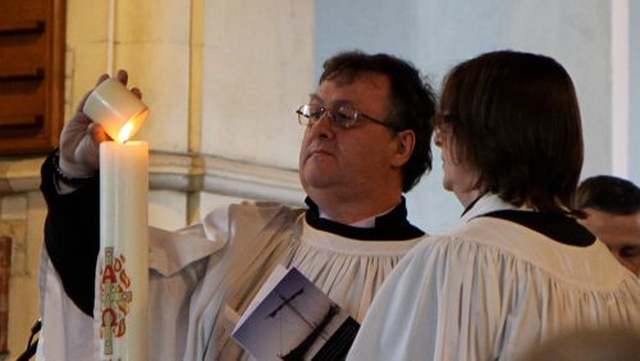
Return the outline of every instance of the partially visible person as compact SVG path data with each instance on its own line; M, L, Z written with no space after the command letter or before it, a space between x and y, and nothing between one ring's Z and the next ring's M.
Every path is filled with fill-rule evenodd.
M361 321L383 281L407 251L423 238L424 232L409 222L403 193L409 191L431 167L431 119L435 111L435 96L430 86L412 64L388 54L339 53L327 60L317 88L296 112L304 133L299 155L300 179L307 196L307 208L293 208L285 205L265 202L234 204L212 210L198 223L177 232L150 229L149 360L175 361L248 359L248 355L230 338L227 326L243 311L275 266L296 267L356 320ZM103 130L80 111L81 103L78 112L65 126L61 136L59 153L52 154L43 164L41 188L48 206L41 270L41 285L43 326L37 351L41 360L94 360L93 323L95 265L99 250L98 143L107 139ZM121 71L115 76L127 84L127 72Z
M505 50L484 54L455 66L444 79L435 125L435 142L442 150L445 189L453 192L465 208L460 224L447 235L430 237L409 252L385 282L368 312L349 355L348 360L517 360L528 347L565 333L589 327L614 326L640 328L640 288L634 276L620 264L599 240L571 216L570 201L577 187L583 160L583 145L580 114L573 82L566 71L556 60L543 55Z
M605 243L618 260L640 278L640 188L631 181L614 176L604 175L598 175L583 180L580 184L574 200L574 207L580 214L580 222L584 225L600 240Z

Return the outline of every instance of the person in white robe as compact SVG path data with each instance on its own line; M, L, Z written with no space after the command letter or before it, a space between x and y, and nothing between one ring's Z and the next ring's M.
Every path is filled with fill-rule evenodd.
M570 210L570 202L578 183L583 160L583 146L579 107L572 80L564 68L552 58L539 54L502 50L483 54L455 66L444 79L435 122L435 143L441 148L444 171L443 187L454 193L465 207L460 223L445 235L430 237L412 249L388 277L369 310L348 356L348 360L444 360L448 361L499 360L521 360L525 352L548 340L578 331L615 327L633 330L640 327L640 288L633 274L617 262L602 242L576 221Z
M298 120L304 127L304 136L300 151L300 180L307 194L308 208L294 208L280 204L247 202L213 210L198 223L175 233L154 228L150 229L149 352L151 360L233 360L250 358L229 336L230 329L275 265L295 266L355 319L361 321L381 284L403 255L426 234L408 221L403 193L409 191L431 167L431 118L435 112L435 96L429 84L411 63L390 55L351 51L338 54L325 62L317 90L310 95L309 103L298 108ZM99 349L94 342L93 323L95 266L99 242L97 159L96 145L107 138L104 131L79 110L62 131L59 153L52 154L42 167L42 189L48 208L41 268L41 303L43 324L37 355L38 360L90 360ZM119 71L116 77L126 85L127 72Z

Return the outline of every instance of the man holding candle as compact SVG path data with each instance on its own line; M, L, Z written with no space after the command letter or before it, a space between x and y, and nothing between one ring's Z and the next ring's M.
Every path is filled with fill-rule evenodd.
M213 210L199 223L177 232L149 229L149 282L149 358L155 360L226 360L244 357L243 351L230 339L228 332L236 317L243 312L257 290L276 265L295 266L357 320L362 320L375 293L402 256L425 235L407 221L403 193L411 189L431 166L431 118L435 110L435 96L418 71L406 61L384 54L369 55L359 52L345 52L327 60L317 89L296 112L305 132L300 152L300 180L308 196L306 209L296 209L275 203L244 203ZM52 359L87 359L93 352L92 314L94 306L94 281L98 242L98 202L96 173L98 168L97 144L107 139L103 130L79 111L64 128L60 141L60 157L52 156L43 165L42 187L49 209L45 230L45 250L42 263L43 325L39 354ZM117 76L126 85L126 72L119 72Z

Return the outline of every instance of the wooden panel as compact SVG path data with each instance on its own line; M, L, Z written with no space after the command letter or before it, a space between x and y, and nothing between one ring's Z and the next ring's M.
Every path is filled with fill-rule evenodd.
M19 81L26 80L43 80L45 73L45 69L38 67L32 67L22 65L24 66L15 66L13 71L5 70L4 72L0 72L0 82L14 81L19 80Z
M0 24L15 23L15 22L24 21L37 20L45 18L50 12L51 4L57 1L39 0L2 0L0 3Z
M64 0L0 0L0 155L7 155L48 152L57 146L58 136L63 124L64 100L64 78L65 8Z
M44 31L45 22L42 20L37 21L19 21L0 23L0 35L18 34L41 33Z
M18 115L4 116L0 116L0 128L6 131L10 129L16 129L34 127L41 127L43 120L43 114L30 114L28 115Z

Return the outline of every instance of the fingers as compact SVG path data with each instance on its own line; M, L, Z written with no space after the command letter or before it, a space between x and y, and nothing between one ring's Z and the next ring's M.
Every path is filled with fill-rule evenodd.
M142 99L142 93L139 88L135 87L133 87L132 89L131 87L131 92L135 95L140 99Z
M105 141L112 140L112 139L106 132L104 128L101 124L97 123L92 123L88 126L87 130L93 141L98 144Z
M121 69L117 71L116 75L116 79L125 85L127 84L128 80L128 74L126 70L122 69Z
M128 80L128 72L123 69L119 69L116 74L116 78L122 83L127 86ZM142 93L139 88L135 87L133 87L129 90L140 99L142 98Z
M96 86L103 82L104 81L109 78L109 75L105 73L106 74L103 74L99 77L97 83L96 81Z
M126 70L122 69L120 69L116 74L116 78L122 83L127 86L128 80L128 74ZM135 87L133 87L129 90L140 99L142 98L142 93L139 88Z
M115 78L120 82L125 85L127 84L128 80L128 75L127 71L123 69L119 69L114 77ZM107 73L103 73L98 79L96 86L98 85L110 77Z

